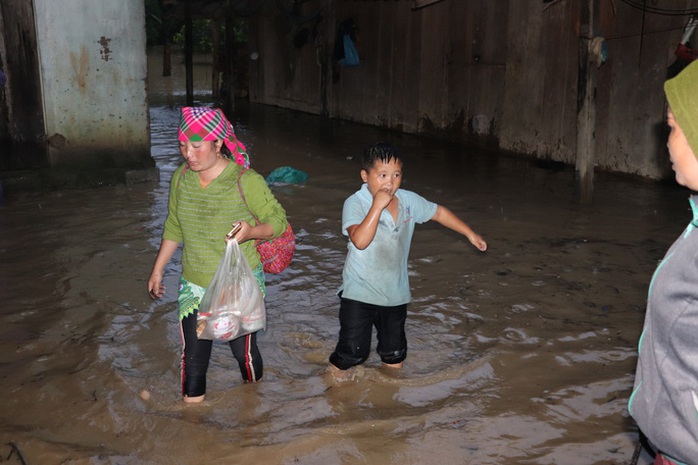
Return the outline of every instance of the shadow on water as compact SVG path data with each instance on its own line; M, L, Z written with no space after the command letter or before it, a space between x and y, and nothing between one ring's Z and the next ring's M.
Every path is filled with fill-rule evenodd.
M166 214L168 182L180 160L176 138L181 92L154 95L151 111L152 153L161 174L159 183L21 196L0 206L0 297L0 386L6 395L0 414L0 456L8 458L11 441L29 463L114 464L192 464L212 461L273 464L422 464L426 463L533 464L624 464L631 458L638 434L625 408L632 383L648 281L655 265L689 218L687 193L670 186L598 176L593 206L580 206L575 199L573 172L345 122L327 122L311 115L254 105L240 106L233 120L239 137L250 149L253 167L263 174L286 164L310 173L305 184L273 187L298 235L298 251L290 270L268 278L268 330L259 337L265 361L265 381L255 385L242 385L234 360L223 344L214 346L206 403L187 407L179 401L179 334L175 309L179 257L167 268L165 299L152 303L145 289ZM406 152L404 187L451 208L487 239L491 249L483 255L458 236L431 223L417 227L409 268L413 293L407 325L409 354L403 371L384 371L375 353L345 384L335 385L326 376L327 358L337 339L338 288L347 240L341 234L341 205L360 185L357 157L365 146L378 140L391 140Z

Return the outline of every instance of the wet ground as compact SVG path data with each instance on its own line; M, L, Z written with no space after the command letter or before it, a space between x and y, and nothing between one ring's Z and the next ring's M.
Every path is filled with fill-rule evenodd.
M672 185L597 175L593 205L578 204L573 171L338 121L330 125L313 116L267 107L240 105L233 121L240 139L249 146L253 167L263 174L285 164L309 173L306 184L273 187L299 237L293 266L279 276L268 276L268 329L258 338L265 362L265 379L257 385L242 385L234 359L225 345L215 345L205 404L183 405L179 391L179 338L176 306L177 256L168 269L166 298L153 303L145 286L156 253L166 211L168 180L179 162L175 132L183 96L170 88L152 88L152 152L160 171L160 183L13 196L0 205L0 388L5 395L0 408L0 463L20 463L19 451L27 464L199 464L203 463L314 464L627 464L637 445L637 431L627 411L649 280L658 261L689 220L688 192ZM480 254L465 240L435 224L418 226L412 248L410 272L413 296L407 323L409 354L402 371L384 371L375 352L349 383L333 384L326 375L327 358L337 340L338 289L346 244L340 228L342 202L361 185L356 157L366 145L388 139L406 152L404 187L449 207L486 238L490 250ZM645 453L638 463L650 463Z

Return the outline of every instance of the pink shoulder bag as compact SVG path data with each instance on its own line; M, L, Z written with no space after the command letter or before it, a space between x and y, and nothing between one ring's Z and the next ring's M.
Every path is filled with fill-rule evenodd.
M270 240L257 240L255 245L260 256L264 271L273 274L279 274L288 267L291 262L295 252L295 235L289 222L287 228L281 236ZM248 210L255 220L256 224L260 224L259 220L250 209L245 197L241 184L241 178L246 170L242 169L237 180L240 195Z

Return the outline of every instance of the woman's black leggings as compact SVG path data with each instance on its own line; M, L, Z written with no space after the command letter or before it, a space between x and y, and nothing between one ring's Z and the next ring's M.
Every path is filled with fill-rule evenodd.
M196 397L206 394L206 376L212 348L212 340L199 340L196 333L197 319L197 311L181 320L180 327L183 346L182 355L182 396ZM255 382L261 380L263 373L263 361L257 345L257 333L252 333L235 339L229 342L233 354L239 365L243 380L247 382Z

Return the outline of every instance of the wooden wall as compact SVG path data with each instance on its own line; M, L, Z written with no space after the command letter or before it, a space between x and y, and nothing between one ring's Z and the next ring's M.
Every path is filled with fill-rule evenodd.
M250 94L253 101L379 126L518 153L523 155L574 164L576 158L579 90L580 46L587 46L581 25L584 8L589 8L589 0L560 0L548 5L539 0L446 0L415 10L409 0L311 0L303 4L302 15L285 15L270 6L262 15L252 19L251 48L260 52L260 58L251 65ZM665 107L662 85L688 17L644 12L617 0L597 0L593 36L604 36L608 50L607 62L594 71L595 139L594 161L598 169L661 179L669 173L663 130ZM362 62L358 67L341 69L338 81L332 82L331 58L336 25L345 18L353 18L358 26L358 47ZM293 39L312 22L302 22L320 11L323 18L313 30L313 39L299 46ZM661 2L661 8L685 9L698 6L697 0ZM278 34L280 24L287 32Z
M0 43L0 63L4 72L8 77L6 84L0 91L0 169L8 167L23 168L33 168L47 166L48 160L41 97L40 68L36 43L35 20L32 0L1 0L0 5Z

